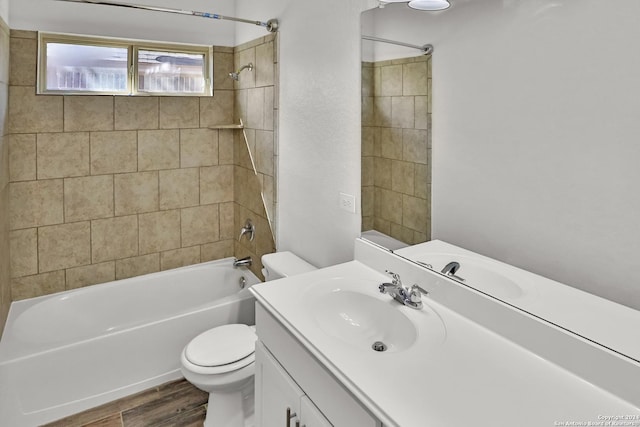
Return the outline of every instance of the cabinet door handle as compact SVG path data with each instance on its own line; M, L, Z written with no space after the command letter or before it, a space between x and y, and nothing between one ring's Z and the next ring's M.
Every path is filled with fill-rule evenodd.
M291 425L291 419L297 416L297 414L296 413L291 411L291 408L287 407L286 412L286 427L290 427Z

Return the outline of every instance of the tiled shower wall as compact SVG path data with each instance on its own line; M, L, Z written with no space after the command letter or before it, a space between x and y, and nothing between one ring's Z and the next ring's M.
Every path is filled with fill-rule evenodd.
M9 209L8 205L9 183L8 143L6 135L8 118L7 114L9 78L9 46L10 30L6 23L0 17L0 332L4 325L11 300L10 294L9 251Z
M363 62L362 73L362 230L377 230L409 244L414 244L430 240L431 182L431 59L428 55L397 60L371 63Z
M137 97L36 95L37 33L11 30L11 49L8 128L10 133L9 214L11 261L11 299L16 300L234 255L234 242L237 236L234 178L237 174L234 159L239 131L209 129L213 126L234 123L234 85L227 75L234 67L234 48L214 48L214 97Z
M251 256L254 262L251 270L261 277L261 255L275 251L275 244L269 221L275 215L275 211L276 141L277 112L276 81L278 63L277 58L277 34L272 34L234 48L234 62L236 70L249 63L254 65L253 71L244 70L240 75L239 81L235 83L235 114L237 123L241 118L245 126L246 143L242 132L236 132L235 155L235 230L239 231L247 219L252 219L257 231L255 239L251 242L245 238L236 242L235 252L237 257ZM249 154L247 144L253 158L253 164ZM261 193L264 195L264 205Z

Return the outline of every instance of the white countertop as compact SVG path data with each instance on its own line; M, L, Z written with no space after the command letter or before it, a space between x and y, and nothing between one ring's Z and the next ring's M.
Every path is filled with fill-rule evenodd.
M253 286L252 290L258 301L272 314L352 393L386 426L544 426L552 426L570 422L597 425L609 416L640 415L639 408L586 381L437 303L423 297L426 306L420 311L403 306L378 292L377 284L389 281L389 277L374 270L359 261L353 261L304 274ZM314 303L308 292L313 287L334 286L337 278L353 278L361 286L370 282L370 296L393 305L417 325L419 334L415 344L403 351L377 353L369 348L359 348L323 331L310 310ZM446 338L441 342L425 339L419 328L437 314L445 326ZM627 425L640 427L640 419L636 419ZM418 283L428 289L430 283Z

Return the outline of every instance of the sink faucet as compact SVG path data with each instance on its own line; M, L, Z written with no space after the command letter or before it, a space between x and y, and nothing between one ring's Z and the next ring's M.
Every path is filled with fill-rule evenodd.
M457 261L452 261L447 264L441 271L441 273L461 282L465 282L465 279L461 277L456 275L456 272L460 269L460 265Z
M243 258L239 259L235 259L233 262L233 267L237 268L238 267L248 267L252 265L252 258L250 256Z
M399 275L387 270L386 271L392 278L392 283L383 283L379 285L379 291L384 294L388 294L397 301L405 305L415 309L421 309L423 305L421 298L423 294L427 296L428 292L416 284L415 284L409 288L403 286Z

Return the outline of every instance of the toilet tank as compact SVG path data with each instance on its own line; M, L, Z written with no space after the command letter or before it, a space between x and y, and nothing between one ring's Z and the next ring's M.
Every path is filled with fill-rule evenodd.
M291 252L286 251L262 255L261 261L264 267L262 271L266 281L274 280L311 271L317 268L297 256Z

